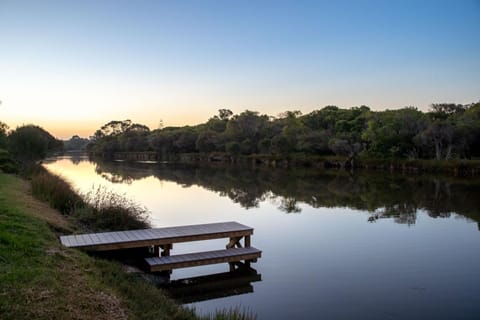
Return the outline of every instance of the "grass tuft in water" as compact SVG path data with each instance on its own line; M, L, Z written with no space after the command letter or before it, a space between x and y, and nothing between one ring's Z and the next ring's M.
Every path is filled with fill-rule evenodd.
M257 319L257 315L247 309L242 309L238 307L235 308L216 310L214 314L210 314L203 317L200 319L207 320L255 320Z

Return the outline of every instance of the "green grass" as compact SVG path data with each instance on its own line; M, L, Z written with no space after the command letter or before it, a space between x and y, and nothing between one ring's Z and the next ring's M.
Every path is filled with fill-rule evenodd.
M167 297L162 290L147 282L140 275L126 273L120 263L93 257L77 250L65 248L59 244L57 231L74 228L65 217L32 197L27 183L17 177L0 173L0 314L2 320L13 319L219 319L254 319L251 315L234 310L222 311L213 315L199 318L195 315L194 311L183 308Z
M162 292L141 279L123 272L121 265L114 262L96 259L76 250L67 249L60 246L58 239L45 222L29 213L29 203L23 204L16 200L24 190L22 186L22 181L12 176L0 174L0 313L3 319L67 319L71 318L88 319L96 318L105 319L121 318L146 319L194 319L192 312L181 308L165 296Z

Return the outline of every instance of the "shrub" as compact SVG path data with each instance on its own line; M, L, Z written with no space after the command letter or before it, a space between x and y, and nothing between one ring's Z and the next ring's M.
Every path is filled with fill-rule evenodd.
M62 214L67 215L73 213L78 207L82 207L84 203L82 199L73 189L69 183L59 176L51 173L42 167L38 166L32 171L31 180L32 192L34 196L49 203L52 207L60 211Z
M17 173L18 171L17 165L15 163L10 156L10 155L7 150L1 149L0 150L0 171L2 171L6 173Z
M149 228L148 215L148 210L144 207L130 200L123 195L118 194L110 190L103 186L98 186L82 196L86 204L84 208L77 210L75 216L84 225L100 230L127 230Z

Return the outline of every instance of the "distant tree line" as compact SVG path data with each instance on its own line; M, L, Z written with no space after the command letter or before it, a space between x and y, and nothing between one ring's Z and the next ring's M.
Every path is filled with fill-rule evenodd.
M299 111L288 111L274 117L247 110L237 115L227 109L220 109L218 113L206 122L195 126L169 127L153 130L144 125L135 123L129 120L108 122L92 135L88 149L92 154L108 156L116 152L155 152L162 155L185 153L208 153L219 152L234 155L266 154L284 156L293 153L302 153L306 155L337 155L352 159L359 156L377 158L435 159L439 160L479 158L480 154L480 103L466 105L441 103L432 105L428 112L422 112L412 106L395 110L373 111L367 106L344 109L333 106L328 106L304 115Z
M69 140L65 140L63 144L64 144L64 151L82 151L86 150L87 145L90 143L90 140L86 138L82 138L77 135L73 135Z

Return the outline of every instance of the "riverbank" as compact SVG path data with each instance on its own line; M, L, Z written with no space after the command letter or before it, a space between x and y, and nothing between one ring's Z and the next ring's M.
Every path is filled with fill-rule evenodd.
M104 155L99 155L101 158L120 161L145 162L157 162L166 161L185 162L189 163L194 162L208 162L239 163L257 165L276 168L299 167L332 168L353 170L358 169L380 171L397 172L409 174L428 173L448 174L458 176L478 176L480 173L480 160L467 160L463 159L449 160L435 160L417 159L413 160L405 159L379 159L358 157L353 160L345 157L335 156L316 156L299 153L290 154L282 156L280 155L256 154L248 155L234 155L227 153L186 153L166 155L161 155L154 152L117 152L110 156Z
M198 319L194 312L178 305L161 290L144 280L139 274L127 273L120 263L92 257L80 251L64 248L58 240L58 235L73 233L78 229L71 217L66 217L46 203L33 198L30 183L12 175L0 173L0 313L3 319ZM210 317L215 319L242 318L242 315L226 312Z

